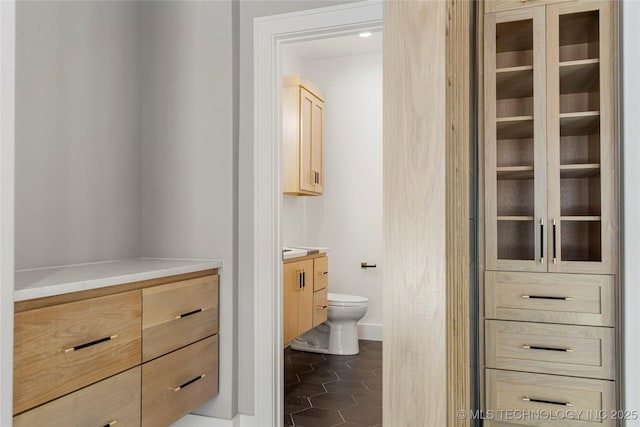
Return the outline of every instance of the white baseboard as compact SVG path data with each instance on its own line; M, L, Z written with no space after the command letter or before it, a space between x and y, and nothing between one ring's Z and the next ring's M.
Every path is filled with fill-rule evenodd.
M382 341L382 324L376 324L358 323L358 339L377 341Z
M232 419L223 419L204 416L191 414L190 413L176 422L170 427L251 427L255 426L254 417L250 415L238 414Z

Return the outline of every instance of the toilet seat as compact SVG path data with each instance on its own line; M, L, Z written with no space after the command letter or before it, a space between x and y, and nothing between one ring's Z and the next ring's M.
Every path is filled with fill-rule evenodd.
M345 294L334 293L328 292L328 306L349 307L357 307L365 305L368 303L368 298L360 296L351 295Z

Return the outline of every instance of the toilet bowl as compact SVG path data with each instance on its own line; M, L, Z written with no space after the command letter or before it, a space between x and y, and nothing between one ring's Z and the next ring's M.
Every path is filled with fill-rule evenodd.
M352 295L333 293L328 293L328 306L327 321L291 341L291 348L295 350L340 355L353 355L359 353L357 322L364 316L368 307L368 298Z

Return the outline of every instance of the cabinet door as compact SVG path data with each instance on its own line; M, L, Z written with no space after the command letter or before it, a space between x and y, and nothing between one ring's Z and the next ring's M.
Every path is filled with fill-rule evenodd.
M313 305L314 285L314 274L313 259L299 262L300 269L302 273L302 284L300 292L298 294L298 328L296 336L300 335L311 329L313 326L313 317L314 309Z
M283 280L284 284L283 295L283 340L285 344L290 341L298 335L298 295L301 290L301 271L299 263L294 262L283 264Z
M544 6L485 15L485 145L486 262L488 270L535 271L547 271L547 261L544 255L544 240L547 213L546 198L546 153L545 8Z
M615 83L614 72L615 52L613 28L613 2L604 1L559 4L547 7L547 43L548 135L549 229L549 272L615 273L617 221L615 213L616 200L615 165L616 140L615 129Z
M300 86L300 190L318 193L322 193L322 140L323 136L322 132L323 120L323 103L309 91Z

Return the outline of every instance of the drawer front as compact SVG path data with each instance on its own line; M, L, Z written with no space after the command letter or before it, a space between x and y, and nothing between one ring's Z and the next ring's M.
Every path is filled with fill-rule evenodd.
M313 315L313 328L319 325L327 320L328 306L328 292L327 288L314 292L314 299L313 304L314 308Z
M551 273L528 273L487 271L485 275L485 314L487 318L554 323L575 324L613 327L615 323L614 296L614 277L605 275L590 275Z
M14 359L14 415L140 364L141 358L141 291L133 291L120 294L96 298L21 312L15 314Z
M316 258L314 260L314 291L316 291L327 288L328 284L328 259L327 255L322 257Z
M142 366L142 426L155 427L168 426L197 407L218 394L218 339L217 335L195 343L147 363Z
M148 288L143 290L143 361L147 361L216 333L218 329L218 276L214 275Z
M610 381L516 372L487 369L486 373L488 410L494 415L494 422L487 422L488 426L510 425L519 425L553 427L614 426L616 421L609 416L598 419L603 414L610 415L615 408L615 383ZM517 416L519 410L521 415L526 414L531 416ZM550 415L555 415L557 419L550 419Z
M485 13L490 13L508 10L518 9L527 7L542 6L550 4L567 2L568 1L576 1L574 0L487 0L485 3Z
M613 380L615 376L614 360L615 356L614 328L546 324L519 322L488 320L486 324L486 366L492 368L563 375L570 375Z
M76 427L117 425L119 427L131 427L140 425L141 369L139 366L94 384L14 417L13 422L14 427L54 426Z

